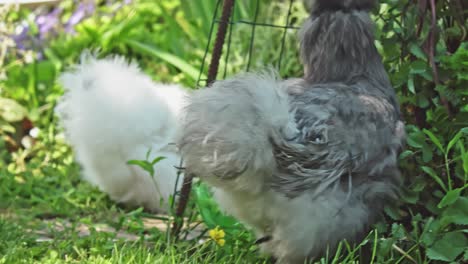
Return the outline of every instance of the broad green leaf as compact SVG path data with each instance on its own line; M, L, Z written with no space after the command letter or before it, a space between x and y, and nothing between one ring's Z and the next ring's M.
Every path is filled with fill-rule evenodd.
M419 59L424 60L426 60L426 54L424 52L417 44L413 43L410 46L410 52Z
M216 208L214 208L212 201L211 195L205 185L199 185L194 187L195 200L201 216L202 217L205 224L210 228L215 228L216 226L216 222L214 216Z
M392 224L391 232L393 237L397 239L403 239L406 235L405 229L403 225L395 223Z
M401 195L401 199L405 202L409 204L416 204L418 202L419 198L419 194L417 192L409 191L407 192L403 192Z
M447 189L443 181L442 180L432 168L426 166L422 166L421 169L434 179L442 188L446 193L447 191Z
M433 152L427 144L424 144L423 148L422 149L422 154L423 162L427 163L428 162L432 160L433 156Z
M132 31L130 30L143 26L144 21L137 17L130 17L120 22L121 23L114 24L108 28L102 33L100 37L101 41L101 46L106 50L110 48L118 43L124 42L128 39L127 35Z
M378 254L384 256L388 255L391 251L395 242L392 238L385 238L380 241L378 245ZM334 262L332 263L339 263L338 261Z
M50 61L41 61L36 64L36 69L37 73L36 74L38 77L38 81L45 82L53 82L55 79L56 72L55 65Z
M90 25L83 24L76 28L80 33L84 33L88 34L91 38L92 39L96 41L100 41L101 37L102 37L101 32L100 32Z
M427 63L423 61L419 60L415 60L417 61L413 61L410 65L410 72L414 74L419 74L423 73L427 71Z
M13 133L11 134L15 133L16 129L16 128L3 120L0 119L0 132L2 132Z
M210 228L214 228L217 226L213 216L212 213L212 211L205 207L199 207L200 215L202 216L204 224L205 224Z
M18 122L22 120L28 115L26 108L22 106L14 100L6 98L1 98L0 96L0 118L1 118L8 122Z
M414 154L414 152L410 150L406 150L404 151L399 155L399 159L404 159Z
M457 38L455 37L459 37L464 33L462 33L460 28L456 26L451 27L445 28L445 34L447 34L447 36L453 37Z
M458 256L463 253L466 247L468 247L468 240L465 235L459 232L450 232L445 234L442 238L438 240L428 249L426 253L427 257L433 260L449 261L455 261Z
M140 160L131 160L127 161L127 164L132 165L136 165L142 167L144 167L147 163L146 161Z
M429 71L424 71L426 72L419 73L419 76L423 77L426 80L430 82L434 81L433 80L433 76L431 72Z
M398 208L393 206L385 206L384 209L385 213L392 219L396 221L396 220L400 220L402 218L401 216Z
M468 175L468 152L466 152L465 147L463 141L459 141L458 144L457 144L461 153L462 164L465 175Z
M407 86L408 86L408 90L413 94L416 94L414 83L414 79L413 75L410 75L408 79Z
M467 173L468 175L468 152L467 152L463 154L463 169L466 175Z
M458 199L463 188L458 188L448 191L447 193L443 198L438 205L439 208L442 208L452 204Z
M466 197L460 196L454 203L450 205L443 211L442 216L442 221L444 221L444 223L452 223L460 225L468 225L468 198Z
M414 192L419 192L423 190L427 184L427 182L424 177L417 177L414 181L412 187L411 185L411 190L416 191Z
M154 170L153 166L149 162L141 160L130 160L126 163L130 165L135 165L140 167L144 170L148 172L151 176L154 176Z
M448 153L451 149L460 139L463 134L462 130L461 132L460 130L450 141L448 144L446 152Z
M406 83L407 83L409 74L410 74L409 64L403 64L400 69L391 76L392 80L392 84L393 83L398 87Z
M428 135L431 141L438 147L441 152L445 154L445 150L442 145L440 141L430 130L424 129L423 128L423 132L427 135Z
M424 109L425 108L429 107L429 101L427 97L425 97L427 96L421 93L417 93L419 94L416 94L416 100L417 104L419 107Z
M420 237L420 241L427 247L431 246L436 240L441 228L441 224L439 220L432 217L429 217L424 225L424 227L422 233Z
M173 65L186 74L194 80L197 80L199 76L199 70L194 67L187 62L176 56L152 46L132 40L127 40L126 43L135 49L153 56L163 60ZM203 76L201 78L205 79L207 77Z
M159 2L158 7L162 9L161 15L164 19L166 24L167 24L165 27L174 32L185 32L192 39L199 36L196 34L200 32L194 31L193 25L188 22L184 16L175 16L172 12L168 11L164 4L160 3Z
M418 149L422 148L425 143L425 139L424 134L423 134L420 132L413 132L415 133L410 133L407 138L407 142L411 147L418 148Z
M153 165L161 161L162 160L166 159L166 157L160 156L161 157L157 157L154 159L153 160L151 163Z

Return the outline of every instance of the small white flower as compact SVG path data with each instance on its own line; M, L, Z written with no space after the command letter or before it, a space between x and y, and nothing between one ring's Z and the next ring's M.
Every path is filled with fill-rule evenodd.
M35 58L35 56L33 52L34 51L26 51L25 54L24 58L25 62L29 64L29 63L33 63Z
M40 132L40 129L36 127L35 127L31 129L29 133L29 135L33 138L37 138Z

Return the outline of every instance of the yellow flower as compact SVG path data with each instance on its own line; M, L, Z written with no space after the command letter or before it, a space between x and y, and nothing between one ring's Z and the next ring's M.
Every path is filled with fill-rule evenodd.
M217 226L215 229L213 229L209 230L209 235L213 241L214 240L219 246L224 246L225 242L224 236L225 238L225 232Z

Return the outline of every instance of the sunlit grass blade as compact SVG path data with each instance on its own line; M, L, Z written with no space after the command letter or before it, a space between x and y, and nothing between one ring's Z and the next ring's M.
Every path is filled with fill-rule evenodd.
M187 62L180 58L174 55L164 51L152 46L132 40L127 40L126 43L130 46L136 50L147 54L155 57L161 59L177 68L194 80L198 80L199 70L191 65ZM201 78L206 78L203 74Z

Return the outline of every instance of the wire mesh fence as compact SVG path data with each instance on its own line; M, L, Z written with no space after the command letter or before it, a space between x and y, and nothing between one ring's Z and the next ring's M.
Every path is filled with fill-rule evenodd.
M223 79L232 74L243 71L259 70L266 67L273 67L283 76L291 76L299 74L302 70L298 58L298 48L297 35L300 23L306 16L301 0L288 0L278 1L256 0L251 1L241 0L233 1L233 13L226 22L227 26L226 36L223 43L215 43L215 32L220 28L220 24L224 22L221 17L223 4L230 0L216 0L217 2L210 29L209 40L200 70L200 74L197 83L197 87L203 87L207 85L207 78L202 78L203 74L207 72L210 65L209 58L218 47L214 46L219 44L223 47L216 79ZM232 42L242 42L242 45L235 45L237 49L232 49Z

